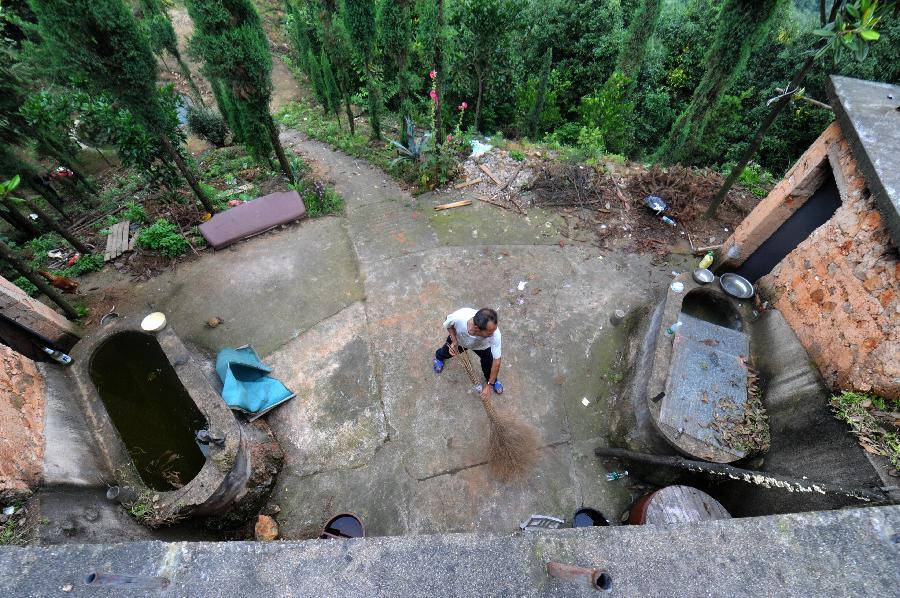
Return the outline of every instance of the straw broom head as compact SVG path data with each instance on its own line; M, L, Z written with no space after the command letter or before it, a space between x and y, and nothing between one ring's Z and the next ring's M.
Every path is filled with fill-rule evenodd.
M490 426L487 460L495 476L502 481L507 482L522 478L536 463L539 444L539 434L536 428L510 411L496 411L489 399L481 401L488 417ZM477 385L477 379L467 352L462 352L460 360L471 382Z

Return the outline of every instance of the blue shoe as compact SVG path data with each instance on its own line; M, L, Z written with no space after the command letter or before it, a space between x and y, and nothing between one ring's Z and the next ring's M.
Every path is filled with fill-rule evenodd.
M433 364L433 369L436 374L440 374L442 371L444 367L444 362L436 358L435 357Z
M497 379L493 385L493 389L496 394L501 395L503 394L504 390L502 383L498 380Z

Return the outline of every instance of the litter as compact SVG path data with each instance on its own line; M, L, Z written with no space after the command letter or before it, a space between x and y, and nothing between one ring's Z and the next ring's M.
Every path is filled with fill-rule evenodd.
M470 157L475 158L479 157L489 152L493 147L492 145L483 143L477 140L472 140L470 143L472 150Z
M519 291L523 291L528 283L525 281L520 281L517 288Z
M590 404L590 400L585 397L581 401L584 406L588 406Z
M269 376L273 369L264 364L251 346L246 345L233 349L228 347L220 351L216 360L216 372L223 384L222 397L231 409L248 414L251 422L282 403L294 397L295 393L286 388L280 381Z

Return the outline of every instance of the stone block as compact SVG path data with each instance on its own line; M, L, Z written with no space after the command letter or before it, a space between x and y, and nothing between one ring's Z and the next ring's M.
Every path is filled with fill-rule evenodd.
M7 502L22 498L35 489L40 482L43 462L44 434L44 381L34 362L4 345L0 345L0 431L0 501Z

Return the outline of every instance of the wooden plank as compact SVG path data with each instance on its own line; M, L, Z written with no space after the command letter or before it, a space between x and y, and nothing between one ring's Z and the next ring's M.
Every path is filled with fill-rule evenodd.
M484 179L481 177L475 179L466 181L462 183L455 185L453 189L461 189L483 182Z
M130 222L126 220L115 224L110 229L107 239L106 248L104 254L104 261L112 260L120 256L124 251L128 249L129 242L128 237Z
M435 210L444 210L449 209L471 205L473 201L469 200L463 200L459 201L440 205L434 207Z
M480 163L479 167L495 184L499 186L503 183L499 180L496 176L486 165Z

